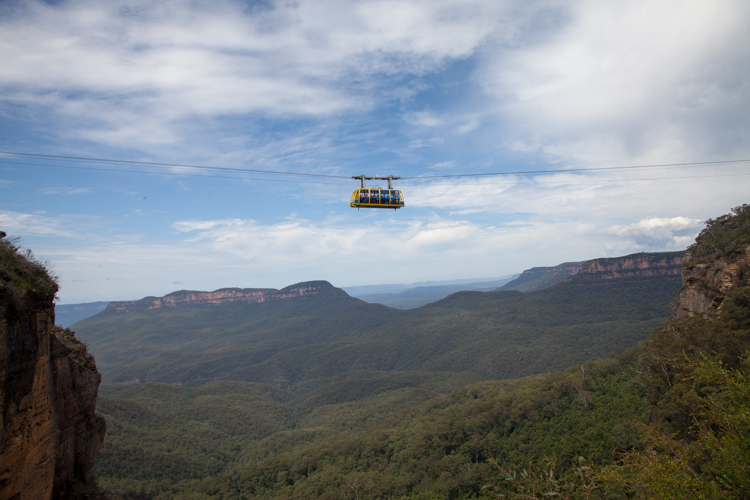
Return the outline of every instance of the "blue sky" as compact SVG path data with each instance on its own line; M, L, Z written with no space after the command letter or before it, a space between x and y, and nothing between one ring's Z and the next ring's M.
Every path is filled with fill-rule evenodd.
M305 280L324 279L341 286L504 276L531 267L639 252L685 249L706 221L750 200L750 162L613 170L617 167L750 160L750 4L744 1L437 1L157 2L65 0L44 2L12 0L0 3L0 150L7 152L331 175L311 177L67 160L0 153L0 227L49 263L60 279L60 303L135 299L181 289L210 290L225 287L282 287ZM399 176L407 207L398 211L356 210L347 205L359 174ZM505 172L500 176L430 177Z

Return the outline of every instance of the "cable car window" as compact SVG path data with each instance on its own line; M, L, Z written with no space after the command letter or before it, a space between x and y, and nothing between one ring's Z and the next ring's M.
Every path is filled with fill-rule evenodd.
M379 202L379 190L375 189L374 189L372 190L371 191L371 200L370 202L374 204L378 204Z
M396 190L390 190L390 203L393 204L398 204L398 195Z
M388 190L382 190L381 193L381 199L380 203L383 204L388 204L389 202L389 194Z
M368 203L369 201L369 190L365 189L361 189L360 192L360 198L359 202L362 203Z

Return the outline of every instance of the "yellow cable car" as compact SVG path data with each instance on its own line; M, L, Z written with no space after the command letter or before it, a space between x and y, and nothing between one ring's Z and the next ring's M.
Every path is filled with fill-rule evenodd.
M404 207L404 199L401 191L397 189L393 189L392 180L401 178L392 176L382 177L377 176L369 177L363 175L359 176L354 176L351 178L361 180L362 186L353 192L350 202L350 207L365 208L376 208L397 209ZM388 180L388 188L366 188L364 180L383 179Z

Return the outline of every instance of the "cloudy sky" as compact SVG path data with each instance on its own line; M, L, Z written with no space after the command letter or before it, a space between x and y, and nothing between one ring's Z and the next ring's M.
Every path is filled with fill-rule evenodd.
M210 290L225 287L279 287L319 278L341 286L507 276L530 267L645 251L683 250L706 221L750 200L750 5L746 0L542 1L478 0L325 1L165 1L10 0L0 3L0 216L0 227L49 263L61 280L60 303L135 299L181 289ZM352 209L348 203L359 174L400 176L407 207L397 211Z

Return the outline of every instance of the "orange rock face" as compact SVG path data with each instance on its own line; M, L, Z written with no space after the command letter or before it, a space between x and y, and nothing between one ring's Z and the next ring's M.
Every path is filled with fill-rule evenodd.
M629 255L624 257L595 259L585 262L578 274L578 276L606 279L611 279L636 276L680 275L682 267L682 252L662 252L658 253L642 253Z
M727 291L731 288L740 284L742 280L743 270L747 270L750 266L750 244L743 250L745 251L728 258L719 258L710 265L704 264L694 264L693 259L689 252L686 252L685 259L686 266L683 271L683 286L680 292L679 306L677 312L677 317L685 317L706 312L710 309L719 309Z
M0 433L0 500L44 500L54 498L86 498L86 489L94 484L93 467L96 455L104 439L105 427L104 419L95 415L96 400L100 377L92 357L70 331L55 327L52 299L47 307L36 307L20 313L8 314L8 308L0 306L0 403L3 412Z

